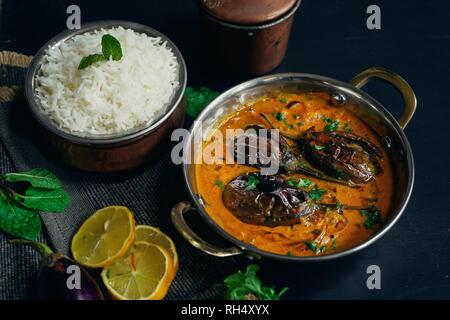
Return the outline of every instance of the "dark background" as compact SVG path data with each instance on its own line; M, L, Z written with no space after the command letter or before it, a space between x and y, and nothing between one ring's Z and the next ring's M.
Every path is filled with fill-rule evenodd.
M405 213L392 230L374 245L352 256L325 263L304 265L261 261L262 277L269 283L290 287L287 298L322 299L360 298L364 299L419 298L450 298L450 212L448 205L450 187L449 146L450 99L448 77L450 70L450 2L443 0L423 1L339 0L304 0L296 15L289 48L284 63L273 72L304 72L324 75L342 80L348 80L364 69L373 66L382 66L397 72L407 79L415 91L418 99L418 109L406 132L413 149L416 166L416 179L413 193ZM201 26L195 2L187 0L145 1L93 0L76 1L36 0L32 1L12 0L0 0L0 50L11 50L32 55L50 38L66 28L66 7L71 4L78 4L81 8L82 22L106 19L124 19L149 25L169 36L181 50L188 66L188 82L190 86L204 85L217 90L223 90L244 80L225 71L217 55L212 49ZM364 88L397 116L401 113L402 100L391 87L375 81ZM380 265L382 275L382 290L368 290L366 286L366 267L372 264ZM366 28L366 7L374 3L381 7L382 29L371 31Z

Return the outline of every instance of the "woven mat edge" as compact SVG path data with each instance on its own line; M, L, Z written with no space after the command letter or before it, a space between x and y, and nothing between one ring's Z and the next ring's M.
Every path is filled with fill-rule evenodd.
M0 65L11 66L25 68L29 66L33 57L28 55L21 54L16 52L8 51L0 51ZM0 86L0 102L8 102L16 100L23 99L23 86Z

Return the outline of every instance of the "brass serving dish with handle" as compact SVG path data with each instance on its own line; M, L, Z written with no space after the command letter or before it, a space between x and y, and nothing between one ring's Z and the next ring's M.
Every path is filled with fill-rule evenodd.
M216 99L201 113L191 129L190 136L185 145L185 152L190 154L202 145L194 142L196 134L204 135L217 125L223 115L235 111L244 103L268 94L281 91L288 92L298 92L315 91L328 93L336 106L349 109L370 126L379 136L390 155L395 174L395 193L388 219L382 227L370 238L366 241L349 249L336 253L317 256L292 256L276 254L258 249L231 236L210 217L205 209L205 205L201 196L197 190L195 174L195 164L184 163L183 168L184 177L194 206L188 201L179 202L172 210L171 215L173 223L182 236L195 247L211 255L225 257L243 254L256 258L262 256L285 261L306 262L323 261L345 256L367 247L383 236L397 221L405 209L413 189L414 175L414 166L413 155L408 141L403 131L415 112L417 103L415 95L409 84L399 75L383 68L370 68L357 75L348 83L317 75L296 73L289 73L269 75L251 80L238 85L223 93ZM404 112L398 121L376 100L360 89L371 79L380 79L388 82L401 92L404 100ZM195 211L199 213L206 222L219 234L234 245L229 248L219 248L208 243L199 237L189 226L185 220L184 215Z

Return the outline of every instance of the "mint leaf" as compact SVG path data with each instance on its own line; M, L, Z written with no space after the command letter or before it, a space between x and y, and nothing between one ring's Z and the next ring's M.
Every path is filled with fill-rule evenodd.
M108 61L111 56L113 60L117 61L121 59L123 55L120 42L114 37L108 34L104 34L102 38L102 49L103 57Z
M8 187L4 187L0 186L0 229L15 236L21 237L30 240L34 240L39 236L41 229L41 221L39 215L39 211L54 212L61 212L68 206L69 200L68 194L63 190L59 181L55 175L46 169L38 168L24 172L18 173L8 173L3 176L4 180L11 183L20 182L30 183L24 194L20 194L16 191Z
M11 235L31 240L36 240L41 232L41 223L39 215L36 211L28 209L23 207L6 194L0 191L0 228Z
M33 187L49 189L58 189L62 187L57 177L52 173L45 169L37 168L29 171L18 173L8 173L4 175L4 179L9 182L26 182L30 183Z
M93 64L97 62L103 61L107 61L111 58L116 61L121 59L123 55L121 46L119 41L114 37L108 34L102 35L102 54L93 54L82 58L78 67L79 71L80 70L84 69Z
M25 195L18 195L17 197L23 199L23 205L31 209L46 212L61 212L65 210L69 203L69 197L67 193L62 189L55 189L53 190L31 187L26 190Z
M186 87L185 94L184 94L186 101L186 110L189 116L196 118L204 108L220 94L220 93L205 87L195 88L190 87Z
M107 59L101 54L93 54L82 58L78 67L79 71L80 70L84 69L93 64L100 61L106 61Z

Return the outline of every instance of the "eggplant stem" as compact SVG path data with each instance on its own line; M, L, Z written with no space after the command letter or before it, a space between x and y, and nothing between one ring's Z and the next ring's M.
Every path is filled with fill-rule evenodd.
M27 245L32 247L39 252L42 257L47 256L54 253L54 252L50 247L45 244L39 242L26 240L20 239L19 239L8 240L10 244L14 244Z
M368 208L369 207L359 206L355 206L342 204L336 203L319 203L317 204L323 208L337 208L337 207L348 210L367 210Z

